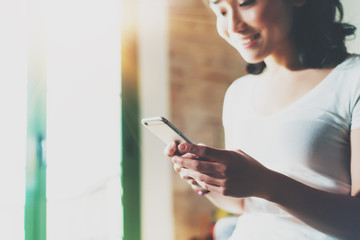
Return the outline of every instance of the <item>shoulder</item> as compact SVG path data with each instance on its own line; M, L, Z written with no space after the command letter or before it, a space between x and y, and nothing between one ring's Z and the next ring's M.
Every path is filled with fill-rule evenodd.
M353 91L354 90L359 91L360 89L360 55L350 55L349 57L340 64L338 65L337 70L338 70L342 80L351 83L349 84Z
M355 77L360 75L360 55L355 54L351 54L353 55L350 55L341 63L336 67L337 70L343 72L341 73L346 73L351 74ZM354 74L356 75L353 75Z
M333 88L335 88L339 94L342 93L348 96L353 96L358 94L356 94L360 89L360 55L353 54L348 56L344 61L336 66L331 75L332 82Z
M230 98L234 96L238 96L243 92L244 92L248 91L252 82L256 79L255 75L250 75L250 74L241 77L235 80L228 88L226 92L225 99Z
M353 129L360 125L360 109L359 100L360 102L360 55L350 55L347 59L337 66L336 69L338 71L338 75L337 85L338 93L342 93L338 98L340 103L344 101L348 99L350 114L352 118L352 129Z
M249 95L251 91L251 88L252 84L256 78L252 75L246 75L235 80L229 87L225 95L223 106L223 121L224 125L228 125L231 118L232 120L235 113L236 115L237 111L234 111L234 108L240 109L244 109L246 107L244 106L248 104Z

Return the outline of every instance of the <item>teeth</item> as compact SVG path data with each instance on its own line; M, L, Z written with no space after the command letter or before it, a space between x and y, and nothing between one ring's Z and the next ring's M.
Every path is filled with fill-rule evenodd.
M235 36L235 37L236 38L232 39L231 40L236 42L240 44L246 45L251 43L253 41L259 38L260 36L260 34L256 34L254 35L250 36L252 37L244 38L240 38L240 39Z
M259 38L260 36L260 34L255 34L255 35L249 38L245 39L244 39L241 41L243 45L244 44L248 44L252 41Z
M250 38L247 39L242 41L244 43L242 44L247 44L251 42L253 40Z
M245 39L244 39L241 41L243 45L244 44L248 44L252 41L258 38L259 38L259 34L257 34L249 38Z

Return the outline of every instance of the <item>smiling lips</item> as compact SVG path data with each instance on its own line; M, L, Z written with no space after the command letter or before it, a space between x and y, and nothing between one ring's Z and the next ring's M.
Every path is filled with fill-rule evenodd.
M258 33L248 38L243 39L239 40L239 44L240 42L244 48L249 48L255 44L257 40L258 38L259 40L260 34Z

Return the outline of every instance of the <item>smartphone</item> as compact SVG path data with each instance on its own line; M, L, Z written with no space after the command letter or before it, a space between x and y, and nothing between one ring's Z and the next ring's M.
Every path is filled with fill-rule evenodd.
M142 124L153 133L161 139L164 143L168 144L175 141L179 143L185 143L183 142L193 143L190 139L186 137L186 136L164 117L154 117L152 118L146 118L142 119ZM209 190L203 189L199 189L196 191L198 195L204 195L210 192Z
M175 141L179 143L179 144L182 143L186 142L191 143L193 142L188 138L186 136L164 117L154 117L150 118L146 118L142 119L142 124L153 133L161 139L164 143L168 144Z

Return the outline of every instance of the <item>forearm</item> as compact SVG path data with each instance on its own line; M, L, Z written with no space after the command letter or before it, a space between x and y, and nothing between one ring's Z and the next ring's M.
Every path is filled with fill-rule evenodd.
M205 195L215 206L224 210L230 213L239 215L240 214L243 212L244 204L244 199L243 199L228 197L215 193L211 192Z
M330 235L344 239L359 239L360 233L360 229L359 225L360 221L360 199L346 195L335 194L312 188L283 175L278 173L273 173L267 187L269 189L263 197L268 200L278 204L287 211L307 224L320 231Z

